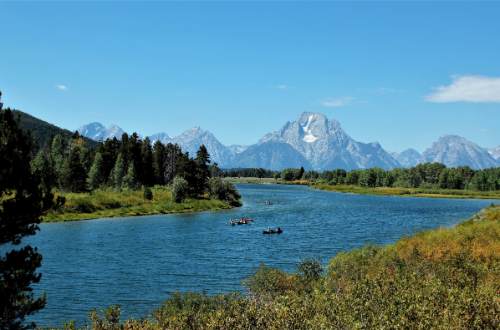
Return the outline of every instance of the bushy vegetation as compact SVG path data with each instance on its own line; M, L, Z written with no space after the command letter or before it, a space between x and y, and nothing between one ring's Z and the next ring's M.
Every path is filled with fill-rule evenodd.
M121 323L114 317L114 326L122 326L126 329L402 329L498 329L500 325L500 299L498 295L500 287L500 206L493 206L482 211L471 219L453 228L432 230L402 239L396 243L385 247L369 246L349 252L340 253L331 260L324 272L319 261L307 260L300 264L296 273L288 273L262 265L255 274L244 282L248 290L248 295L234 294L211 296L195 293L175 294L148 318L141 320L131 320ZM95 329L116 329L105 325L109 317L105 316L100 317L93 313Z
M208 187L208 192L210 197L215 199L222 200L227 202L233 206L240 206L241 204L240 200L241 196L232 183L228 181L223 180L217 177L209 178Z
M188 182L183 178L178 176L174 178L172 186L172 197L175 202L178 203L182 202L188 195Z

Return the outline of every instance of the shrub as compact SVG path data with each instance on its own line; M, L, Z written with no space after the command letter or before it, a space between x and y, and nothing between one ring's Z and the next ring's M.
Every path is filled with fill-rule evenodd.
M81 213L91 213L95 211L96 209L95 205L89 200L85 199L82 199L75 201L75 205L71 208L76 212Z
M305 259L299 264L298 269L299 276L307 283L313 282L319 280L321 277L323 270L322 266L320 261L315 259Z
M174 202L179 203L181 202L188 196L189 190L188 182L183 178L178 176L176 176L173 181L172 188L172 198Z
M244 286L247 287L252 295L258 297L273 297L284 294L289 291L293 291L297 286L295 277L285 272L278 269L269 267L261 264L254 275L243 281Z
M147 200L152 200L153 198L153 194L152 190L148 187L145 187L144 190L144 199Z
M112 305L103 311L102 317L96 310L90 311L91 328L97 330L118 330L122 328L120 325L120 317L121 311L119 305Z
M217 199L228 202L231 206L240 206L241 204L240 200L241 196L232 183L223 180L220 178L216 177L214 178L210 178L208 183L209 195L212 198Z

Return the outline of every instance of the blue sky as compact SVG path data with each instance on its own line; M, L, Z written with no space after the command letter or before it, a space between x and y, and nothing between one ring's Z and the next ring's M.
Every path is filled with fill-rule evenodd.
M200 3L76 2L29 3L0 2L0 88L4 93L4 103L66 128L73 129L92 121L118 125L125 129L147 135L162 131L174 136L193 126L200 126L211 131L225 144L250 144L306 111L321 112L340 121L345 130L354 138L364 142L379 141L386 150L399 151L411 146L421 151L443 134L459 134L487 148L500 144L500 3L490 2L370 2L273 2Z

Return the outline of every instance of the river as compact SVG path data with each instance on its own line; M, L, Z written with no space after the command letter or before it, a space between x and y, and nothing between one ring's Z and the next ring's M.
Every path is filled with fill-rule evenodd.
M226 211L107 219L42 224L40 232L27 241L38 247L43 256L42 280L36 287L36 294L46 292L47 306L32 318L41 326L61 326L64 321L75 320L79 326L86 322L88 311L94 308L101 309L112 304L121 304L123 318L145 316L161 304L174 291L197 291L211 294L242 290L241 281L253 273L261 262L292 272L300 260L307 258L320 258L325 264L334 254L368 244L387 244L418 231L443 226L451 226L469 217L493 201L396 197L344 194L314 190L304 186L238 184L244 204L241 208ZM228 226L229 218L248 216L256 219L252 225ZM262 235L262 229L279 226L285 230L282 235ZM266 200L272 201L272 205L265 205Z

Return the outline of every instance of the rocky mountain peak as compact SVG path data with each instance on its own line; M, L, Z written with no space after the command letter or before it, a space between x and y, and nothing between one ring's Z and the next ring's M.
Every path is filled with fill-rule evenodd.
M473 168L479 169L497 166L497 162L490 154L487 150L468 140L463 137L456 135L446 135L441 137L429 148L422 154L423 161L430 162L438 162L444 164L449 167L464 166L469 166Z
M81 126L77 131L83 136L87 137L94 140L99 141L105 140L109 138L120 138L124 132L120 127L116 125L111 125L108 129L101 123L97 122L93 122L86 125Z

